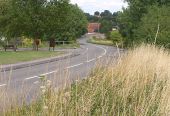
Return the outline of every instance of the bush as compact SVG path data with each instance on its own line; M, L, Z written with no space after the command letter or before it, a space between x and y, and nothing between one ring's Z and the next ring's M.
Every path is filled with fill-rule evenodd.
M22 43L24 48L25 47L32 47L33 43L33 39L27 38L23 38Z
M123 39L122 41L122 37L121 34L117 31L112 31L110 36L114 44L117 43L122 43Z
M123 44L123 39L120 33L118 32L120 31L115 30L117 31L112 31L105 34L106 38L107 39L113 41L113 44L116 45L117 44L120 48Z

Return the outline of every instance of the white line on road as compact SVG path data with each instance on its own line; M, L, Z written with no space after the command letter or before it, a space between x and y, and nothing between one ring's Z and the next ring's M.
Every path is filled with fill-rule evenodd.
M105 48L99 46L95 46L97 47L104 50L104 53L100 56L97 58L102 57L105 55L106 55L107 51Z
M38 76L32 76L34 77L25 78L25 80L30 80L31 79L38 78Z
M41 76L45 76L51 74L59 72L58 71L57 69L56 71L52 71L47 73L41 74Z
M2 84L1 86L0 84L0 87L6 86L6 84Z
M96 58L93 58L93 59L86 61L88 63L96 60Z
M77 64L72 66L67 67L67 69L74 68L72 67L77 67L81 65L83 65L83 63L79 63L81 64Z
M27 78L24 79L27 80L28 80L36 78L41 78L41 76L45 76L51 74L58 72L58 70L56 71L54 71L42 74L39 76L35 76Z
M102 58L102 56L99 56L98 59Z
M39 84L40 82L39 81L35 81L34 84Z

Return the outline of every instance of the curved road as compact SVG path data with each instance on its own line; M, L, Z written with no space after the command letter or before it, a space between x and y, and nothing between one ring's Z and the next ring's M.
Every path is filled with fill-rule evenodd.
M49 63L23 68L11 71L1 72L0 73L0 93L1 91L0 98L2 95L1 94L5 92L6 94L5 98L1 99L1 98L0 103L6 101L6 99L10 99L10 98L14 99L13 96L18 97L17 99L20 99L25 93L26 99L27 103L28 102L37 96L37 89L38 91L41 85L40 77L45 75L47 79L52 81L54 86L57 88L65 86L67 84L69 84L76 80L81 80L87 77L92 69L95 67L96 62L100 60L105 62L103 63L106 64L106 62L110 56L114 57L118 56L118 51L116 48L112 47L103 46L86 43L87 38L81 38L79 41L82 47L74 50L70 50L70 52L77 52L81 54L78 56ZM0 107L4 107L5 106L0 106Z

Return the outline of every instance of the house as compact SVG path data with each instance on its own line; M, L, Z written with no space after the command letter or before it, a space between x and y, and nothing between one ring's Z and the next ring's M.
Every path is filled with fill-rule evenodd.
M87 28L88 32L89 33L99 32L100 28L100 25L102 24L98 23L89 23L88 26L88 30Z

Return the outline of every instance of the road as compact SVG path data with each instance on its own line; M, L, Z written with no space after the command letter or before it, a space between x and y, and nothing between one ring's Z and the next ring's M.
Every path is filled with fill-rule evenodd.
M87 38L81 38L79 41L82 47L71 51L74 52L78 52L81 54L78 56L54 62L43 64L38 65L9 71L0 72L0 93L1 91L0 98L0 103L9 102L4 104L8 104L17 101L18 99L22 99L23 95L25 99L28 103L38 96L38 91L41 85L41 82L40 77L44 75L47 79L52 81L53 85L57 88L63 87L67 84L71 83L76 80L80 80L84 79L89 75L90 71L94 68L96 63L101 61L102 63L104 60L104 64L106 64L106 62L110 56L117 57L119 52L118 52L117 48L104 46L96 45L88 43L86 43ZM2 107L6 107L4 106L0 106L0 108Z

